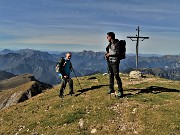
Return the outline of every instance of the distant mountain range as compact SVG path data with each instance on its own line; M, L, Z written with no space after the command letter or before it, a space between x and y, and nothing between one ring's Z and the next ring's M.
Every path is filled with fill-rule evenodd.
M60 80L56 72L55 71L55 66L57 62L60 57L65 56L65 53L53 54L46 52L28 49L24 49L15 51L7 50L8 49L0 51L0 70L9 72L15 75L17 75L27 73L33 74L37 79L43 82L50 84L56 84L60 82ZM179 80L180 76L179 72L180 68L180 55L167 55L165 56L155 56L149 57L145 56L145 57L140 56L139 59L139 68L142 69L154 69L152 70L146 70L146 73L150 73L164 77L170 79ZM82 76L91 74L99 72L102 73L107 72L107 64L105 59L104 58L104 52L83 51L81 52L73 52L72 62L77 76ZM120 64L120 68L121 72L128 72L133 69L135 68L135 56L126 55L126 59L122 60ZM158 70L161 69L161 73L157 73ZM74 76L73 74L72 72L72 76Z
M164 55L154 54L139 54L140 57L162 57ZM130 53L127 54L130 56L136 56L136 54Z
M13 52L13 50L7 49L3 49L5 50L1 50L0 53L1 54L7 54Z

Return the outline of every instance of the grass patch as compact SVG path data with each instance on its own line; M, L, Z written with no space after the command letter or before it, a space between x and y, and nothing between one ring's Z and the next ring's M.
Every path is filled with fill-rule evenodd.
M120 74L122 79L126 97L122 99L118 99L113 96L110 98L106 93L108 89L108 76L104 76L98 73L97 75L81 77L78 78L84 90L81 90L76 79L74 77L74 86L76 94L75 96L66 95L63 101L58 96L59 86L55 86L54 88L36 96L27 101L0 111L0 134L10 134L27 135L35 133L47 135L55 134L56 135L62 134L64 135L68 134L75 135L90 135L93 128L97 130L96 134L101 135L122 134L131 135L135 134L150 135L176 135L180 134L180 111L179 104L180 96L179 94L180 82L176 81L171 81L159 78L154 78L151 76L138 80L130 80L127 75ZM83 128L78 127L80 119L83 119ZM68 86L65 90L65 94L69 93ZM96 77L96 79L88 80L89 77ZM117 90L117 86L115 86L115 90Z
M59 125L68 124L72 123L79 120L81 117L82 119L85 113L85 111L81 109L77 109L76 111L69 113L68 113L63 116L63 120L59 123Z

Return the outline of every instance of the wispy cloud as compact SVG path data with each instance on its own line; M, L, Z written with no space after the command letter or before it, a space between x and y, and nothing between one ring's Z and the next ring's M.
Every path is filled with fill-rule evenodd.
M167 1L161 0L153 0L149 1L139 0L133 1L135 0L115 0L111 1L107 0L87 0L86 2L82 0L28 0L24 1L20 0L0 0L0 45L2 46L5 44L14 44L18 46L18 44L25 44L30 46L30 44L38 45L47 44L57 45L58 44L75 44L85 46L95 45L95 44L100 46L106 44L107 42L105 38L106 32L111 31L125 35L119 35L124 38L127 36L124 34L136 33L135 29L139 25L143 28L143 32L147 33L151 35L156 34L157 37L163 35L165 41L166 37L171 37L174 39L173 43L180 43L180 41L176 38L180 33L180 1L176 0ZM164 42L159 41L160 47Z

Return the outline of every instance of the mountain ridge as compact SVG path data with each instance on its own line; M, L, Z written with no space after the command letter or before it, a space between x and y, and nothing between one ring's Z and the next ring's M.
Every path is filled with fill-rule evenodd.
M22 75L17 76L4 80L0 81L0 94L1 92L0 99L0 109L2 109L16 104L20 102L22 102L33 97L34 96L41 93L45 90L51 88L52 88L52 86L48 84L46 84L37 80L36 80L34 76L30 74L24 74Z
M14 74L4 71L1 71L0 69L0 81L3 80L8 79L15 76Z
M12 73L16 75L27 73L33 74L37 79L43 82L52 84L52 85L60 83L60 79L55 71L55 66L60 57L65 57L65 53L58 54L51 54L47 52L43 52L36 50L26 49L22 49L24 50L19 50L5 54L0 54L0 70L3 70ZM77 76L83 76L99 72L99 73L103 73L107 72L107 65L106 61L104 57L104 52L83 51L81 52L72 52L73 55L71 60ZM179 79L180 73L179 75L180 59L180 55L166 55L168 56L156 57L139 57L139 69L144 68L162 68L166 75L166 78L177 79ZM125 59L121 61L120 66L120 71L122 72L126 72L126 70L134 69L136 66L135 60L135 56L128 56L127 54L126 59ZM175 73L175 75L170 75L172 74L171 70L172 68ZM72 72L72 77L74 77L74 75Z

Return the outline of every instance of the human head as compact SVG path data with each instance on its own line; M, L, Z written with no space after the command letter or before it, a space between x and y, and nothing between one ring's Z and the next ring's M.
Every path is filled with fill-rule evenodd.
M70 60L72 55L72 54L73 53L69 52L67 53L66 54L66 59Z
M110 43L111 39L114 40L115 39L115 35L114 32L108 32L107 35L107 39Z

